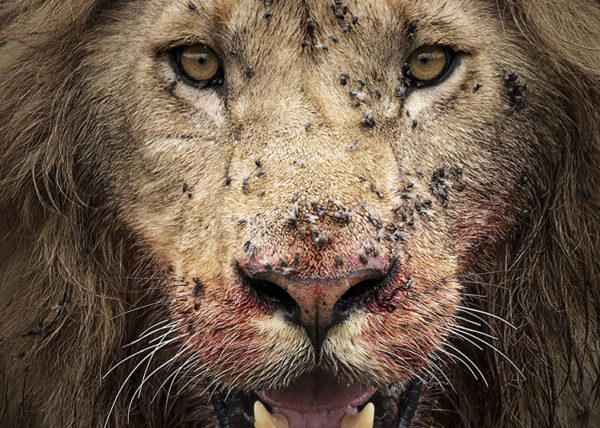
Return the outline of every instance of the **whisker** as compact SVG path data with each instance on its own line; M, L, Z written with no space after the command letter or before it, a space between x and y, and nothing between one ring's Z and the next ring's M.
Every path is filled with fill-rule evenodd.
M472 329L459 325L455 325L454 328L457 329L464 331L466 331L486 337L491 339L492 340L498 340L498 338L483 332Z
M161 342L164 335L162 336L156 337L150 340L149 343L153 343L158 341L160 340ZM173 325L172 330L165 334L168 334L172 332L181 330L185 327L184 326L180 326L176 328L175 329Z
M127 314L132 313L136 311L151 307L162 304L166 304L165 303L164 301L157 301L159 302L155 302L130 309L129 309L114 316L110 319L112 320L116 318L121 317Z
M155 369L147 376L145 372L143 378L138 388L134 392L129 404L128 409L128 417L135 397L137 393L138 399L141 397L141 393L143 386L147 380L164 367L168 365L173 363L185 350L185 346L191 339L191 338L181 346L179 350L175 355ZM156 394L160 391L160 387L159 387ZM150 363L148 361L148 366Z
M165 338L175 329L174 325L171 329L162 335L161 339L155 349L150 355L151 357L147 364L143 374L141 384L143 385L147 379L146 376L147 373L151 362L158 348L159 349L160 349L160 345L164 342ZM140 398L141 394L141 389L139 392L138 398ZM135 397L135 392L134 395Z
M477 336L466 332L463 333L470 336L474 339L484 344L490 348L501 356L518 371L519 375L524 379L525 379L525 377L523 373L516 365L512 360L501 351L488 342Z
M104 379L113 371L119 366L124 363L133 358L141 353L145 352L155 347L155 345L153 345L138 351L133 354L128 356L124 358L112 367L107 373L103 375L101 379Z
M133 341L128 344L123 346L123 348L128 347L142 340L146 337L147 337L164 328L168 328L173 325L175 325L175 322L167 320L163 320L156 323L149 327L139 335L137 339ZM162 328L158 329L157 327L158 327L165 323L169 323L168 325Z
M426 366L431 366L435 370L437 370L451 387L453 391L456 391L452 383L440 367L432 360L428 357L426 357L427 362ZM419 358L423 357L422 355L415 351L406 347L402 347L402 352L407 352ZM435 379L441 388L444 389L444 387L442 383L433 373L429 372L431 376Z
M196 361L197 357L197 353L195 351L185 362L181 364L181 366L165 379L153 397L152 402L157 397L158 393L170 378L172 378L171 382L167 391L165 403L165 417L167 413L168 403L170 397L170 393L173 385L177 377L182 370L187 370L188 367L194 365Z
M131 378L137 370L146 360L146 359L150 358L150 354L141 360L134 368L122 383L122 384L117 393L110 408L105 421L103 428L106 428L108 425L109 419L114 409L120 395L127 384ZM167 345L169 341L162 345L163 347ZM175 338L170 341L176 340ZM128 417L129 419L129 414Z
M457 308L464 311L469 312L473 312L489 316L498 320L504 323L510 327L515 330L517 330L517 327L516 327L511 323L499 316L486 311L481 310L463 306L457 304Z
M493 270L488 271L484 271L478 272L475 275L480 276L485 275L500 274L512 272L523 272L526 270L522 268L516 268L508 267L508 268L492 271ZM457 276L457 278L468 277L472 276L475 274L471 273L467 273L462 275Z
M478 327L481 327L482 324L468 319L461 316L456 315L452 317L454 318L454 319L463 321L470 324L474 325Z
M480 379L479 378L471 368L463 359L447 350L442 347L442 348L438 351L450 358L455 364L460 363L462 363L476 380Z
M443 345L449 347L459 354L468 361L471 365L479 374L486 387L489 386L489 385L485 377L479 368L470 358L457 348L452 345L448 342L447 342ZM469 367L469 365L463 360L456 355L454 355L454 357L461 360L477 380L478 378Z
M446 382L455 393L457 391L456 390L453 384L447 376L442 368L435 362L439 362L443 364L444 364L444 362L437 354L433 354L428 360L428 364L430 365L441 374L446 381ZM439 385L444 389L445 389L443 385Z

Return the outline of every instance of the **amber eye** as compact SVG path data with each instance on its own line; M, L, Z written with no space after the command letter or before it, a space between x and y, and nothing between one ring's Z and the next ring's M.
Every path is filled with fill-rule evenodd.
M175 52L177 64L180 72L194 84L222 83L218 81L221 73L221 64L219 59L213 50L206 46L202 45L193 45L179 48Z
M410 55L407 62L407 73L412 80L419 86L436 83L446 77L453 59L453 52L445 46L424 46L419 48Z

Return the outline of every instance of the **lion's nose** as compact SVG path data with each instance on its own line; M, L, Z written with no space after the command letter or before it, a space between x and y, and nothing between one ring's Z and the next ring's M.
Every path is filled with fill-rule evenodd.
M376 269L367 269L336 278L293 278L278 271L261 271L248 274L242 273L245 277L244 282L254 293L256 297L275 310L279 311L288 321L303 326L317 352L326 338L329 329L343 320L353 311L364 306L367 298L377 289L387 272Z

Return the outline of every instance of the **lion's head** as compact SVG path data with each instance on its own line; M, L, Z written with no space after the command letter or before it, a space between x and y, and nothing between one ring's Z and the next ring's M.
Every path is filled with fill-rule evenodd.
M595 2L453 1L364 0L340 1L50 1L32 0L1 4L0 159L1 309L0 358L4 396L0 421L41 426L197 426L358 427L459 426L589 425L598 416L599 240L599 72L600 9Z

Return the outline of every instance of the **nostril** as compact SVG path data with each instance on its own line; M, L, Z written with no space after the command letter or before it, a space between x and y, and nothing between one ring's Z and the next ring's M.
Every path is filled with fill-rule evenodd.
M240 283L255 300L276 313L281 315L290 323L304 328L315 349L319 350L330 328L366 306L368 298L379 289L389 283L393 268L388 265L383 265L379 268L365 269L346 273L337 277L300 277L271 269L265 270L262 263L257 266L252 264L244 266L236 265Z
M353 286L336 301L333 310L337 318L341 320L347 317L355 310L365 306L365 302L381 285L383 278L381 277L376 277L367 279L358 283Z
M238 274L242 280L242 282L256 299L262 302L268 306L280 312L285 318L294 323L298 323L300 318L300 307L292 297L282 288L276 284L270 281L262 279L255 279L248 276L239 268Z
M269 281L263 280L251 280L251 286L258 298L273 307L279 310L284 316L292 321L297 321L299 316L300 308L293 298L284 290L277 285Z

